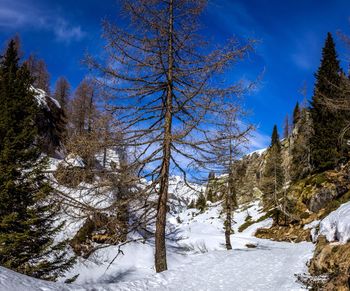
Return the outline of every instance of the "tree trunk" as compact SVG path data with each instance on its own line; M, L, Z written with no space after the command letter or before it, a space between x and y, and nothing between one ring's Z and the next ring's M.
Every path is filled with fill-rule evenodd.
M126 196L127 192L127 188L126 190L125 187L119 187L117 196L118 202L116 212L117 210L117 228L119 240L120 242L124 242L127 240L128 228L129 213L128 210L128 201Z
M173 0L170 0L169 5L169 20L168 43L168 64L167 77L168 79L165 109L164 130L163 153L163 158L160 179L160 186L156 221L155 244L155 264L156 272L161 272L167 270L167 260L166 255L165 234L166 220L168 195L169 175L169 171L171 155L171 151L172 133L171 129L172 125L172 108L173 86L173 46L172 42L173 32Z
M121 179L121 184L122 188L120 189L122 194L123 203L121 203L120 208L121 228L124 232L123 231L123 236L121 239L125 241L127 240L127 234L129 230L129 198L130 190L134 185L129 183L132 180L131 177L133 175L132 171L129 167L128 162L127 150L126 149L123 145L119 145L116 150L119 156L119 158L118 156L119 162L122 167L122 171L125 176L125 177L122 181ZM125 185L125 180L128 181Z
M106 168L107 154L107 147L104 147L103 152L104 150L103 155L103 165L102 165L104 169Z
M226 192L226 212L225 231L226 250L231 250L232 248L230 237L231 233L232 225L231 220L232 222L232 198L233 192L232 194L233 186L233 176L232 169L230 169L228 183L228 188Z
M230 238L232 226L232 198L234 198L235 207L237 203L237 200L234 189L233 165L233 156L234 152L233 150L232 143L230 140L229 159L229 171L228 184L228 188L226 192L226 211L225 232L226 249L231 251L232 247Z
M275 221L278 226L279 226L279 212L278 207L279 209L279 203L277 195L277 190L278 192L277 185L277 167L276 160L274 160L274 199L275 217ZM273 158L276 159L276 157Z

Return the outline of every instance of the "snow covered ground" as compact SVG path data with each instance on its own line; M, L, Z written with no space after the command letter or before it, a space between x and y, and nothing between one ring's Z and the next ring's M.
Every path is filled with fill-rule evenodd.
M170 234L167 248L169 264L169 270L159 274L155 273L153 267L153 253L154 247L152 241L142 242L134 242L123 247L123 252L107 270L109 264L117 253L117 247L110 247L100 250L87 260L81 260L70 272L67 277L80 273L80 275L74 284L54 283L46 282L27 277L0 267L0 291L24 291L79 290L94 291L131 290L301 290L302 286L297 283L294 274L306 272L306 261L312 257L313 245L310 243L300 243L296 244L275 242L252 237L257 228L271 225L271 220L266 220L253 225L241 233L237 232L238 227L243 223L248 213L254 220L261 216L258 204L254 203L249 207L242 208L234 214L234 228L235 232L232 236L233 251L226 251L224 245L223 222L220 215L222 209L220 205L213 204L206 212L199 214L197 210L191 209L175 215L169 215L168 221ZM256 248L247 248L247 243L256 245Z

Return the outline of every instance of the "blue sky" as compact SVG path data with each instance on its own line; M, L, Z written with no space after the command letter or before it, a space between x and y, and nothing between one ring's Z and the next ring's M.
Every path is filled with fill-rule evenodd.
M350 35L350 0L344 0L227 0L214 0L209 2L208 8L202 16L203 30L210 40L220 42L234 35L258 40L255 53L250 55L244 62L236 67L237 75L253 80L264 71L262 82L255 92L246 97L246 107L252 111L251 119L259 128L253 143L253 148L265 147L269 142L270 133L275 122L281 127L286 114L291 113L297 100L301 102L303 98L298 90L306 83L308 96L311 97L314 81L314 73L319 65L323 43L327 32L333 33L337 46L337 50L344 69L348 71L347 59L350 53L336 34L339 30ZM0 42L3 48L7 40L16 33L20 35L26 54L33 52L47 63L53 85L58 76L65 75L74 88L87 72L81 62L85 52L97 54L102 50L101 33L101 19L105 18L118 20L118 3L114 0L63 0L59 1L41 0L0 0Z

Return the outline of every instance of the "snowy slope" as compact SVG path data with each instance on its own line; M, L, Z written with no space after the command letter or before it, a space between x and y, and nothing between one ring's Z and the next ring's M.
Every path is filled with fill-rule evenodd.
M53 283L45 282L21 275L3 268L0 269L0 290L30 291L35 290L88 290L92 291L121 290L300 290L301 286L297 284L293 274L306 272L306 262L312 255L313 247L312 243L304 243L296 244L275 242L259 239L252 236L258 227L271 225L271 220L266 220L251 226L242 233L232 234L233 251L224 250L224 242L223 221L220 214L222 210L220 205L214 203L207 211L201 214L195 209L186 210L178 214L168 216L168 228L169 232L167 244L169 270L160 274L156 274L153 268L154 246L152 240L133 242L121 248L123 253L118 256L107 271L108 266L118 252L118 246L104 248L100 250L87 260L82 260L67 274L67 278L80 272L80 276L74 284ZM248 207L243 207L234 213L235 230L243 223L248 214L256 219L262 215L258 203L254 203ZM247 248L246 243L255 244L256 248Z

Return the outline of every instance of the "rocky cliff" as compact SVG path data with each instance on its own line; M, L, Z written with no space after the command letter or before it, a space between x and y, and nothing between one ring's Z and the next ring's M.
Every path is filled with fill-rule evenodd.
M262 149L249 154L245 156L240 160L236 162L235 167L236 178L237 180L236 187L237 195L239 203L244 203L261 197L262 193L260 188L261 184L261 179L263 175L267 157L267 153L268 149ZM285 171L286 182L289 183L290 181L291 152L291 150L297 131L293 131L295 132L287 138L281 141L282 148L283 168Z

